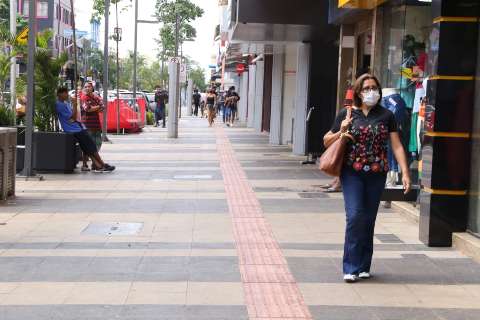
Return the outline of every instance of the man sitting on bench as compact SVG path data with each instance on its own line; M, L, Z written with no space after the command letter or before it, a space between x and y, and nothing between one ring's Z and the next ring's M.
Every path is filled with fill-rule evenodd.
M72 133L78 142L83 153L89 157L92 161L92 167L95 172L111 172L115 170L115 167L104 163L97 150L96 144L86 129L81 123L77 121L78 110L76 101L73 101L73 107L69 100L68 88L61 87L57 91L57 95L58 99L56 103L56 110L59 120L64 132L68 133Z

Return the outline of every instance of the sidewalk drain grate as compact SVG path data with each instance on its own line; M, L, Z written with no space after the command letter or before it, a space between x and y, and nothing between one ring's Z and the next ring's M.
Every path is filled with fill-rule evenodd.
M312 199L321 198L325 198L329 197L324 193L320 192L306 192L302 193L298 193L299 196L304 199Z
M173 177L176 180L209 180L213 178L212 175L177 175Z
M89 235L134 235L138 233L143 227L143 223L126 223L114 222L112 223L108 222L104 223L102 222L98 223L90 223L82 232L82 234Z
M402 240L395 235L393 234L375 234L375 236L380 242L385 243L404 243Z

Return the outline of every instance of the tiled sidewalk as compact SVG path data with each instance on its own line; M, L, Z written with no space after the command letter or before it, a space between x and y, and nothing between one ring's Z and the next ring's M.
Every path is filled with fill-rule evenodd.
M418 226L403 219L393 210L382 209L376 230L373 279L352 285L342 283L341 265L344 219L341 195L328 196L320 192L319 185L328 181L315 167L300 167L301 158L292 156L288 148L268 146L267 137L243 128L208 128L205 120L183 118L178 141L166 140L166 131L148 129L146 133L112 138L114 144L104 146L103 155L119 169L113 174L47 175L44 182L18 182L18 199L0 209L0 239L0 320L141 319L287 319L464 320L480 320L480 266L455 250L426 248L418 240Z

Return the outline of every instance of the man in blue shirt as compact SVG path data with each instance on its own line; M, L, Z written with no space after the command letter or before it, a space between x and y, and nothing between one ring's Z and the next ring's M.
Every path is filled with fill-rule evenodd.
M56 110L59 120L64 132L68 133L72 133L78 142L82 151L86 155L92 160L94 171L99 172L111 172L115 170L115 167L105 164L98 153L97 147L94 141L86 129L81 123L77 121L78 109L77 111L76 101L73 102L74 106L73 107L69 101L68 88L59 88L57 91L57 95L58 99L56 103Z

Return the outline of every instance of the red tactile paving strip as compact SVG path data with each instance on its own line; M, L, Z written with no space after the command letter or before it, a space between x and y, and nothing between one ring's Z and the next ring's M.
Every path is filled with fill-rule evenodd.
M244 289L247 309L251 320L312 320L311 315L300 291L290 271L285 258L273 234L271 227L264 217L262 208L249 182L245 173L235 155L233 148L222 127L216 127L217 149L224 181L229 210L232 217L233 230L240 266L240 271Z

